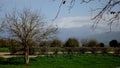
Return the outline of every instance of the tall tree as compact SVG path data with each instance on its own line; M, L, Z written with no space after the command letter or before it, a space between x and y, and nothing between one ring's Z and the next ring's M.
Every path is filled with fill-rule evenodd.
M0 20L0 32L4 30L5 25L4 22L1 21L1 18ZM1 3L0 5L0 17L1 17L1 9L2 11Z
M25 60L25 64L29 64L29 47L32 43L33 42L34 42L42 40L48 39L52 37L55 32L56 34L56 29L55 27L50 25L49 27L48 24L44 21L44 17L40 14L39 14L36 12L32 11L29 9L24 9L22 10L16 11L18 10L11 12L13 13L6 14L6 17L5 22L7 22L7 27L11 33L12 38L18 41L24 48L24 54L25 52L24 56Z

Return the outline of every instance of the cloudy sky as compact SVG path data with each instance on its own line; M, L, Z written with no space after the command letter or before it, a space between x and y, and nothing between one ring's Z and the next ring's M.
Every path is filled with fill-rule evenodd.
M18 9L29 8L36 11L39 11L45 16L46 20L46 21L51 22L56 25L57 25L59 29L59 33L58 36L61 37L67 37L65 38L71 37L75 37L76 35L85 36L93 34L100 33L108 32L109 30L108 24L104 23L100 23L96 29L96 30L93 31L93 29L91 27L93 23L94 22L90 19L92 18L91 12L91 8L95 9L97 7L101 7L106 3L105 1L107 0L103 0L102 6L99 2L96 2L96 1L86 4L79 4L81 3L80 0L76 0L76 2L74 6L71 11L68 11L69 6L70 2L69 2L70 0L67 1L66 4L65 4L61 6L61 10L58 17L57 18L54 22L52 21L55 17L57 13L60 3L63 0L54 0L56 1L52 0L0 0L1 12L2 14L1 15L2 17L4 13L7 13L13 11L14 9ZM120 27L116 27L120 25L120 24L114 24L112 28L112 31L119 31ZM95 12L94 14L96 14Z

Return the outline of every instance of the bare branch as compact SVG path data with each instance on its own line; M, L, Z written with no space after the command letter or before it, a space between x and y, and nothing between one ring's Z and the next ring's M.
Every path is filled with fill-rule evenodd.
M99 14L93 15L95 16L91 19L94 21L93 28L96 28L98 23L103 22L109 23L113 23L118 22L119 24L120 20L119 22L120 18L120 9L115 10L113 10L117 8L115 7L118 6L117 9L120 5L120 0L108 0L104 2L107 4L103 4L104 1L105 0L96 0L102 5L104 6L102 7L98 8L97 7L95 11L94 9L95 12L97 10L98 13ZM65 2L69 2L70 4L68 9L70 9L67 11L70 11L74 6L77 1L77 0L69 0L71 1L65 0ZM89 3L93 1L97 1L95 0L78 0L82 2L81 3L81 4L84 3ZM61 2L56 16L54 20L57 18L60 12L62 4L64 3L62 2ZM109 19L104 17L107 15L110 16L113 14L113 16L111 19L109 16ZM114 17L114 14L118 14L116 15ZM99 12L98 10L99 8ZM111 26L110 27L111 29Z
M35 13L30 10L26 9L23 10L19 12L17 11L15 11L11 14L7 14L6 16L6 20L5 20L8 24L7 26L9 30L11 33L12 37L14 36L13 40L14 39L16 40L24 47L25 57L25 64L28 64L29 62L29 47L32 45L33 41L37 43L41 43L36 41L37 40L42 40L46 37L48 38L49 36L49 39L51 35L53 35L56 30L51 26L50 27L52 28L46 27L44 26L46 25L42 25L46 23L47 22L43 21L43 19L41 15L39 17L39 14ZM41 37L42 35L43 37ZM43 35L44 33L44 36Z
M110 31L111 29L112 23L116 22L117 19L118 21L117 22L119 23L120 16L119 11L117 13L112 11L111 11L113 7L114 9L114 6L117 6L115 5L120 4L120 1L109 0L107 4L106 3L105 7L103 7L101 11L95 16L91 19L95 21L93 25L94 28L96 28L96 26L99 22L103 21L101 22L107 22L108 24L109 26L110 24ZM113 15L112 18L108 19L107 17L108 20L107 20L103 17L107 14L106 13L112 14Z

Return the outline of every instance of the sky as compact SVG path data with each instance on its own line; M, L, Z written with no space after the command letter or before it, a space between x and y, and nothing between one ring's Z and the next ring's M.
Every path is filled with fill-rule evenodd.
M60 3L63 0L54 0L56 1L50 0L0 0L1 12L1 16L4 16L5 13L8 13L14 10L15 9L19 9L17 10L25 8L33 9L32 10L41 12L45 17L46 21L51 22L56 25L57 25L59 29L59 33L58 36L61 37L61 36L64 37L68 38L69 37L75 37L77 35L86 36L95 34L100 33L108 32L109 31L109 27L108 24L104 23L100 23L98 27L93 31L93 29L91 27L93 23L94 22L90 19L92 18L91 12L91 8L94 9L97 7L100 7L104 5L102 5L98 2L95 1L87 4L80 4L80 0L76 0L76 2L74 6L71 10L70 13L68 10L70 2L69 1L71 0L67 0L66 4L65 4L61 6L61 10L58 17L57 18L54 22L52 21L55 17L57 13ZM120 29L119 24L114 24L113 28L112 26L112 31L120 31L119 29ZM103 4L107 3L103 0L103 3L101 4ZM66 30L68 31L65 31Z

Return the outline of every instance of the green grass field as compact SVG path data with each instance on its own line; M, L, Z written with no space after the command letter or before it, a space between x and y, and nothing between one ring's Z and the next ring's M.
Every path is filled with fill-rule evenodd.
M104 55L70 55L72 56L68 55L61 55L57 56L51 56L41 57L31 58L30 60L30 64L29 66L25 66L23 63L24 61L23 57L16 57L7 59L3 58L0 58L0 68L117 68L117 67L119 68L120 66L120 56L116 56Z
M7 48L0 48L0 52L9 52L9 49Z

